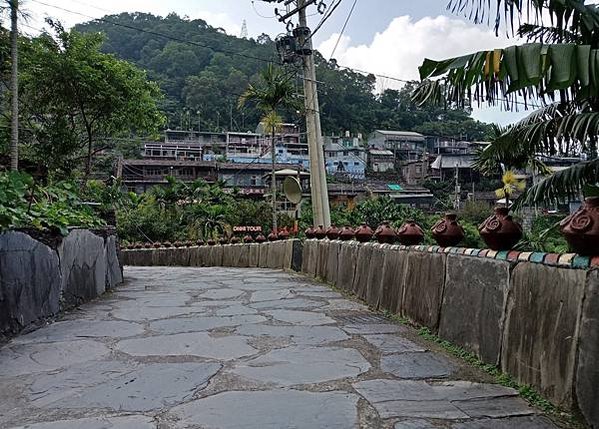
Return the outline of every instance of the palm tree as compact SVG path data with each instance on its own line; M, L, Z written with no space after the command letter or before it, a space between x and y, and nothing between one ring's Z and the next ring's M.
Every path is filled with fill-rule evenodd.
M598 140L599 136L599 6L585 4L585 0L498 0L495 7L489 2L474 0L450 0L449 9L471 16L476 23L495 17L495 30L498 34L504 20L507 32L526 39L526 44L470 54L441 61L426 59L419 69L422 82L413 93L413 98L420 103L429 101L454 103L463 106L470 103L502 105L509 110L522 103L528 108L540 103L536 111L507 129L493 141L492 145L480 155L479 164L488 165L494 161L509 160L510 168L521 168L535 161L537 154L560 155L586 155L587 160L546 178L526 190L515 202L514 207L553 202L597 191L599 182Z
M243 107L249 102L254 103L263 115L262 122L264 126L271 134L271 187L273 215L273 231L277 232L276 193L276 182L275 165L276 161L275 142L275 137L277 129L281 124L282 120L278 113L280 109L296 106L295 89L292 81L292 77L281 69L270 64L262 72L260 76L260 82L256 85L250 84L239 100L239 106Z

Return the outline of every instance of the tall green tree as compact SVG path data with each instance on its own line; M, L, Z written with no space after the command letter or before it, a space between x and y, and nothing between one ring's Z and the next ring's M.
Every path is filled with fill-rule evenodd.
M271 192L273 212L273 230L277 232L276 193L276 180L275 165L276 161L275 138L277 128L282 121L278 112L284 108L298 105L295 95L295 88L292 83L292 79L289 74L282 69L269 64L264 70L261 75L261 80L256 84L250 84L239 100L240 108L249 103L254 103L258 110L262 112L263 116L262 120L266 129L270 131L271 135Z
M449 7L455 10L464 11L478 21L478 17L495 14L495 30L499 31L504 20L508 31L526 39L529 43L475 53L439 61L426 59L420 68L420 75L423 82L414 92L414 99L420 102L449 100L459 106L473 101L493 105L502 104L509 109L522 102L530 104L542 103L541 107L523 120L505 130L481 156L483 165L485 160L510 160L513 167L525 166L538 153L553 155L586 155L588 160L547 178L528 189L516 202L517 206L578 197L581 192L594 193L598 192L599 176L598 139L599 135L599 6L580 0L498 0L496 6L476 0L450 0Z
M114 146L114 138L154 133L161 129L164 119L157 106L161 93L157 85L149 81L144 72L128 62L101 52L103 37L99 34L82 34L75 31L66 31L58 24L52 23L55 36L45 33L31 41L23 58L21 78L22 99L26 101L25 108L36 140L34 146L40 152L55 155L56 162L63 156L76 162L83 161L86 177L91 173L94 155Z

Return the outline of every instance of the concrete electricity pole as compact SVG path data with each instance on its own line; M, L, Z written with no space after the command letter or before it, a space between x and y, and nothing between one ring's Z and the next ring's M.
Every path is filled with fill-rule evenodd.
M10 6L11 26L10 40L11 44L11 129L10 152L10 163L12 171L17 171L19 157L18 153L19 131L19 112L18 89L18 11L19 5L18 0L12 0L8 2Z
M299 11L299 28L307 29L299 41L310 53L302 57L303 64L305 108L308 146L310 161L310 175L311 193L314 225L330 226L330 211L324 159L322 134L319 107L314 60L312 52L312 43L310 31L307 24L306 11L306 0L298 0L297 4Z

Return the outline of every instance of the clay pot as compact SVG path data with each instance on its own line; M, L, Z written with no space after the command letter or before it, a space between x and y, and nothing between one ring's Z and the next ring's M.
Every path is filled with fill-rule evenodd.
M272 231L268 236L268 241L274 241L278 240L278 236L276 232Z
M219 244L223 245L228 244L229 240L227 238L223 237L218 240Z
M152 248L152 244L148 242L144 243L143 247L147 249L150 248Z
M202 246L206 244L205 243L204 240L200 239L199 238L196 242L196 243L198 246Z
M340 230L336 227L333 225L331 225L326 231L326 237L331 240L334 240L339 238L339 236Z
M452 247L458 245L465 235L463 228L457 221L457 215L453 213L447 213L444 218L438 221L431 229L432 234L438 245L442 247Z
M512 216L508 214L508 208L502 207L495 207L495 213L486 219L483 223L478 226L479 233L489 248L493 250L509 250L518 243L522 236L522 227L517 223L513 221Z
M262 234L258 234L260 235L256 236L256 240L255 238L256 243L263 243L267 241L266 237Z
M162 246L166 248L169 248L173 245L168 241L165 242L164 243L163 241Z
M373 230L365 223L362 223L362 225L356 229L354 234L357 241L362 242L369 242L372 238L373 234Z
M560 223L560 229L567 241L572 251L584 256L592 256L599 255L599 197L589 197L577 211L564 219Z
M378 242L382 244L383 243L393 244L397 238L397 234L391 226L389 221L383 221L378 227L375 232L374 235Z
M141 249L145 246L141 243L135 243L135 244L134 248L137 249Z
M304 233L307 239L311 239L315 238L314 228L310 227L304 231Z
M209 239L208 241L207 239L207 243L209 246L213 246L216 245L216 241L213 239Z
M159 248L161 247L161 243L157 242L154 242L153 245L154 248Z
M178 240L173 243L174 247L179 248L184 246L184 243L181 241Z
M326 236L326 231L323 225L319 225L314 231L315 238L318 239L324 239Z
M238 244L242 241L241 240L239 237L235 236L234 236L230 239L230 244Z
M243 238L243 242L246 243L253 243L254 241L253 237L251 235L247 235Z
M397 237L401 244L406 245L418 245L424 241L424 232L421 227L412 220L408 220L407 222L400 227L397 231Z
M281 240L286 240L288 239L290 235L288 230L285 226L278 234L278 239Z
M339 235L339 239L344 241L348 241L353 239L355 234L353 228L352 228L348 226L345 226L340 230Z

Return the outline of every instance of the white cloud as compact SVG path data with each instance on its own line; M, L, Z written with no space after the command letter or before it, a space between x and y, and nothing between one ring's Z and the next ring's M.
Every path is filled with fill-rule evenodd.
M199 18L204 20L211 26L217 28L222 28L230 35L239 36L241 31L241 23L237 23L233 21L231 17L227 14L222 12L213 12L205 10L201 10L196 12L191 15L191 18L195 19Z
M403 79L418 79L418 69L424 58L441 59L462 55L480 50L501 47L516 43L514 39L509 40L504 37L496 37L490 28L443 16L427 17L415 21L409 16L401 16L394 19L384 31L377 33L369 44L353 45L350 37L346 36L342 37L334 55L339 64ZM318 50L328 59L340 34L334 34L318 45ZM397 87L397 83L389 80L379 79L379 85Z

